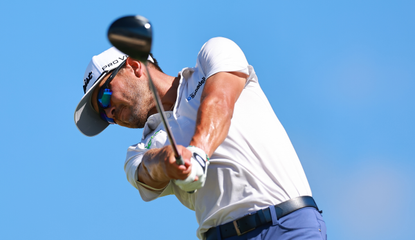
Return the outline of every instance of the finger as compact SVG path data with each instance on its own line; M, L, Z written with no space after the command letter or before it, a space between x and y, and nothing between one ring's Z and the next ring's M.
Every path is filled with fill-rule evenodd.
M187 168L191 166L191 162L192 152L187 149L183 147L181 150L181 156L183 160L184 164L185 167L186 165L186 169Z
M176 164L175 166L177 179L185 180L183 179L185 179L191 174L192 168L191 164L179 165Z

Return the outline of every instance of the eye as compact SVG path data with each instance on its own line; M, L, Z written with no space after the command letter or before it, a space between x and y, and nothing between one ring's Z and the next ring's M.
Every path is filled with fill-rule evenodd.
M110 102L112 94L112 91L109 89L105 89L103 93L101 98L99 100L103 108L106 108L110 106Z

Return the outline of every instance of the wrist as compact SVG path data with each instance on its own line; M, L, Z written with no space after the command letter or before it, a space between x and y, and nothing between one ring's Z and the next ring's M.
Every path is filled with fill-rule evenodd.
M143 160L139 165L137 171L137 178L138 182L142 183L151 187L150 189L154 188L155 189L161 189L165 187L168 184L169 180L163 179L160 174L156 174L155 167L154 169L154 165L155 164L150 161L143 159Z
M209 161L210 159L209 157L203 149L193 145L190 145L186 148L192 151L193 152L201 152L199 153L203 152L204 156L206 157L206 161ZM197 149L198 150L193 150L193 149Z
M147 151L145 155L142 162L143 167L147 173L148 177L154 182L164 183L170 181L170 178L168 176L163 158L163 149L154 149Z

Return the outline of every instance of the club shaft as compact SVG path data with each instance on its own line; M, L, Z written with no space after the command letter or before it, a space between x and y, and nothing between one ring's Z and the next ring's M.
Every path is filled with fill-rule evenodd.
M167 120L165 114L161 101L156 89L149 72L147 67L147 63L145 63L145 67L148 77L150 90L152 91L156 104L157 109L160 114L163 123L167 134L176 159L176 163L179 165L184 165L184 162L181 156L178 151L176 143Z

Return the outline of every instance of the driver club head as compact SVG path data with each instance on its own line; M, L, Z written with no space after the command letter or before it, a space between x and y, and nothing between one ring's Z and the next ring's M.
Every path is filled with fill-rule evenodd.
M108 38L112 45L122 52L128 55L134 59L142 62L146 62L149 54L151 50L152 40L152 27L149 21L144 17L138 15L136 16L128 16L122 17L113 22L110 26L108 30Z

